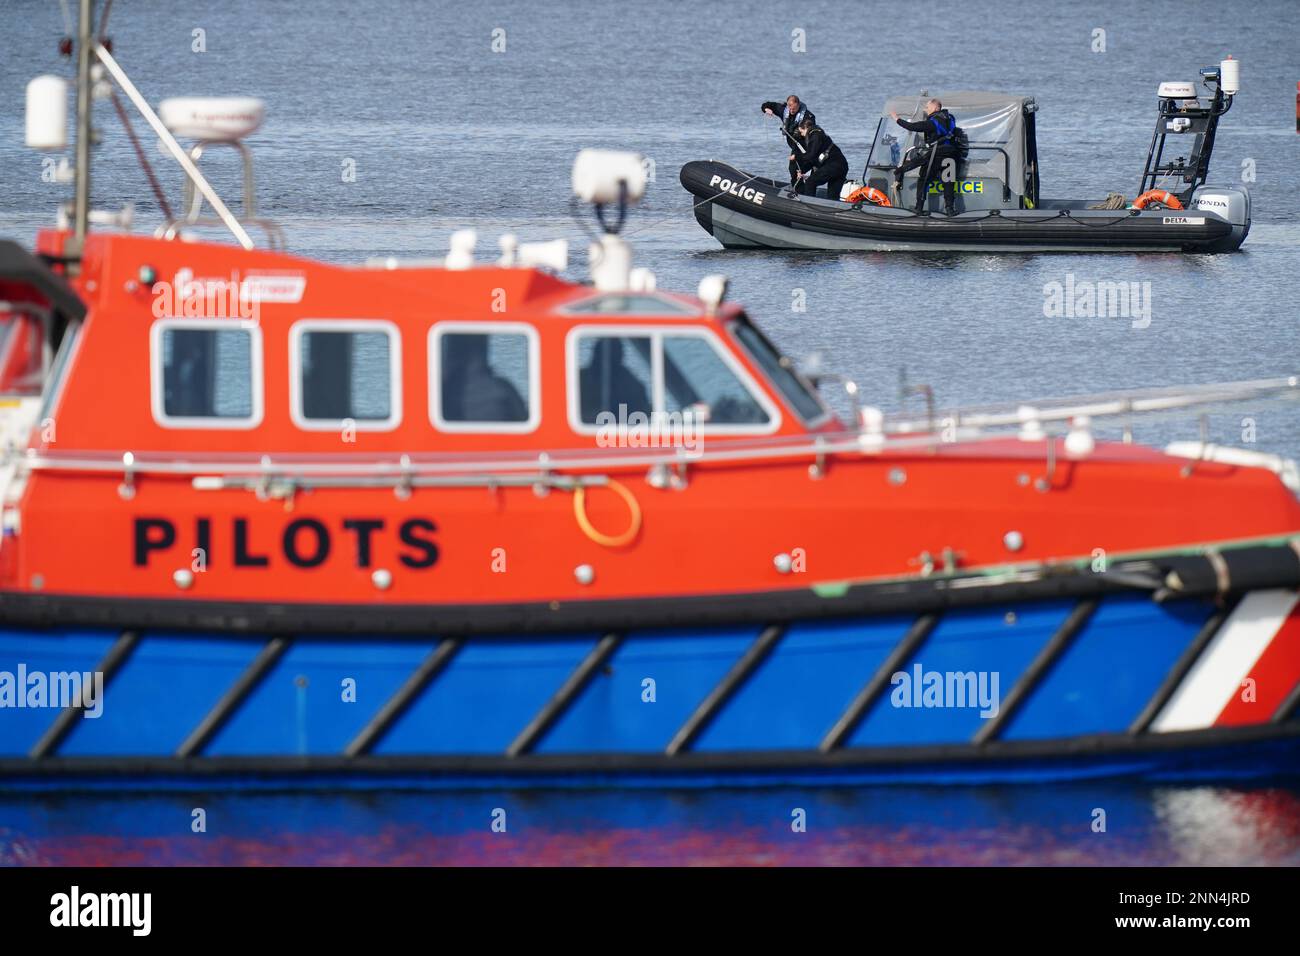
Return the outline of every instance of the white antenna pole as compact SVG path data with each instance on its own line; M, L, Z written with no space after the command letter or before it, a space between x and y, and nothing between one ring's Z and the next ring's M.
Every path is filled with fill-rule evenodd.
M199 191L244 248L251 251L254 247L253 242L243 227L226 206L190 158L116 61L102 44L96 44L95 53L111 75L153 129Z

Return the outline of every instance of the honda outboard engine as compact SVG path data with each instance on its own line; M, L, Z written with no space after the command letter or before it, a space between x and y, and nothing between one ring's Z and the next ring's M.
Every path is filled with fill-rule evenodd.
M1207 213L1217 215L1233 225L1231 245L1224 243L1225 247L1236 248L1243 240L1250 227L1251 219L1251 205L1249 193L1244 187L1238 185L1220 186L1202 186L1196 187L1187 210L1193 216Z
M1210 212L1218 215L1235 225L1248 226L1251 218L1251 207L1249 194L1244 187L1235 185L1228 186L1200 186L1193 192L1190 209L1199 212Z

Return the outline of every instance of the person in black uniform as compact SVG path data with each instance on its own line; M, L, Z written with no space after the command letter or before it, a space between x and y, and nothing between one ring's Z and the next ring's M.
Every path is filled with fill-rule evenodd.
M797 134L798 125L806 118L815 123L815 115L797 95L791 94L784 103L775 101L763 102L761 109L767 115L779 116L782 121L783 132L792 151L789 161L789 173L792 186L796 184L799 168L796 159L807 148Z
M582 419L584 423L600 424L599 415L607 412L621 419L620 406L624 406L627 415L638 412L648 415L652 413L650 396L643 382L625 365L623 339L615 337L599 338L587 363L579 371L579 391Z
M442 338L442 418L451 422L504 423L525 422L529 419L529 409L516 389L508 380L496 374L488 359L488 337L483 334L448 334Z
M827 188L827 198L838 201L848 173L847 161L840 149L811 118L805 117L797 129L805 144L806 152L795 157L800 170L800 178L795 191L805 195L816 196L819 185L825 184Z
M918 181L916 211L922 214L931 182L943 182L945 214L951 216L956 214L955 200L957 171L960 155L953 138L957 128L955 120L938 99L930 99L925 106L926 117L918 122L901 119L897 113L891 111L891 117L904 129L924 133L924 141L930 149L919 150L894 170L896 190L901 188L904 173L912 169L923 169Z

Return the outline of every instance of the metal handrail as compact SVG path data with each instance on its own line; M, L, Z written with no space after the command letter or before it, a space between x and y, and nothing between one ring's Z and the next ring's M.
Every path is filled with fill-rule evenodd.
M252 154L246 145L239 140L204 140L191 147L188 154L197 169L206 150L215 146L232 148L239 154L242 172L242 197L241 214L237 219L243 226L256 226L263 230L270 250L282 251L286 248L284 232L276 222L258 216L257 212ZM169 219L157 227L154 237L172 241L185 227L221 226L225 224L220 218L204 217L202 213L203 197L196 189L193 180L186 178L180 214Z
M1003 195L1004 201L1009 200L1011 191L1010 186L1010 164L1009 153L999 145L970 143L969 148L970 152L976 150L995 151L1002 154L1004 162Z
M362 459L355 455L314 455L301 453L237 456L222 453L189 455L159 452L55 451L34 449L6 454L3 459L26 472L54 471L127 475L155 475L198 478L197 486L223 487L246 477L246 485L294 476L305 478L366 480L374 483L447 484L446 478L474 485L506 484L503 475L527 476L508 483L567 487L571 481L555 474L560 471L609 470L777 459L823 459L829 455L875 455L885 452L930 451L940 444L970 445L1022 437L1027 444L1055 440L1086 419L1090 428L1100 423L1127 430L1138 415L1147 421L1205 415L1208 409L1243 402L1300 400L1300 376L1291 377L1179 389L1169 388L1129 391L1014 405L975 407L936 412L932 420L922 422L899 415L886 417L877 427L846 428L838 432L758 438L715 438L694 451L678 446L655 449L572 449L542 452L405 454L395 457Z
M1208 405L1223 405L1252 400L1300 400L1300 375L1281 378L1191 386L1175 386L1135 390L1125 390L1062 398L1032 400L983 406L973 406L940 413L940 417L955 417L964 425L983 428L1020 425L1026 420L1026 409L1032 410L1032 418L1040 422L1067 421L1084 415L1092 419L1117 417L1123 418L1135 413L1146 415L1149 422L1156 413L1190 411ZM898 425L907 420L892 415L886 422Z

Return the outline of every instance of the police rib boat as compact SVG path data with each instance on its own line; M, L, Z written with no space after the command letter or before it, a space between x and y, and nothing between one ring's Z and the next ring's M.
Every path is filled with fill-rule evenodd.
M237 241L198 239L200 203L150 237L91 227L86 148L68 221L40 233L33 249L0 243L0 522L0 788L431 785L700 785L792 782L1037 780L1104 775L1187 778L1294 771L1300 751L1300 504L1294 463L1197 440L1156 449L1132 441L1133 430L1300 398L1294 378L908 414L849 406L828 377L822 392L781 355L714 276L694 294L662 292L616 232L598 239L589 282L563 279L564 248L504 241L502 261L475 262L470 238L458 234L445 261L325 265L278 250L279 231L234 213L214 191L194 158L221 142L240 150L263 116L256 101L171 100L157 114L104 45L83 38ZM636 202L646 187L640 156L584 150L573 169L576 195L603 208ZM29 92L37 116L64 95L47 77ZM33 120L32 143L56 146L61 131Z
M893 123L891 113L923 121L926 95L889 98L878 122L861 180L846 185L839 200L796 194L786 182L752 174L716 160L688 162L680 172L681 185L697 199L693 211L699 224L725 247L828 250L1079 251L1224 253L1238 250L1251 229L1250 196L1243 186L1206 184L1219 120L1231 107L1239 82L1239 62L1230 58L1202 71L1203 95L1192 82L1161 83L1158 91L1156 123L1137 196L1118 203L1101 199L1052 199L1041 196L1035 121L1038 106L1032 97L990 92L950 92L937 95L966 136L968 151L955 170L957 216L942 215L940 174L924 165L905 174L900 191L894 189L894 170L925 148L920 136ZM916 212L917 191L921 182L929 183L921 213Z

